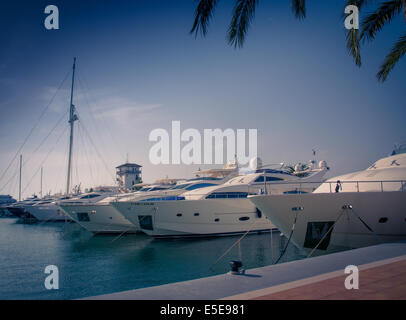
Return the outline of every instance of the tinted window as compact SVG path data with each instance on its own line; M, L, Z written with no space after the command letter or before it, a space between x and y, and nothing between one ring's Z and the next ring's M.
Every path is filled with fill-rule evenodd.
M90 221L90 220L89 216L87 212L80 212L82 213L77 213L78 219L78 220L82 222L86 222Z
M138 216L139 221L141 229L152 230L153 230L153 227L152 216L148 215L146 216Z
M288 191L282 192L285 194L305 194L308 192L297 190L290 190L292 191Z
M91 195L86 195L81 197L80 199L89 199L101 196L98 194L89 194Z
M213 193L212 193L207 196L206 195L206 199L213 199L230 198L245 198L249 195L248 194L247 192L215 192Z
M279 181L283 181L283 179L281 178L279 178L271 176L266 176L266 182ZM264 182L264 176L261 176L259 177L254 181L257 182Z
M202 188L215 185L216 184L206 183L197 183L199 184L195 184L186 188L186 190L194 190L200 188Z

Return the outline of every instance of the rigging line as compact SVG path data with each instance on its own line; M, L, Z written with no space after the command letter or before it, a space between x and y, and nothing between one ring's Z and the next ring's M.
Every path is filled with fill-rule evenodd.
M78 135L80 138L83 148L84 151L83 152L85 156L87 164L88 164L90 176L92 182L95 187L96 183L93 174L92 166L88 155L87 148L84 137L83 136L83 130L81 127L81 123L78 123Z
M61 177L63 173L63 170L58 170L57 180L56 178L55 183L55 185L54 190L55 190L59 189L58 188L59 181L62 181ZM68 152L65 152L64 155L63 162L65 165L68 161ZM68 141L68 145L66 147L68 151L69 145L69 139ZM55 191L54 192L54 193L58 193L59 192ZM62 194L62 188L60 193Z
M59 125L66 115L68 111L66 111L58 121L56 124L47 135L41 142L33 152L34 155L37 151L38 151L48 138ZM10 182L18 173L18 172L11 176L11 177L1 189L0 187L0 193ZM31 157L24 161L23 160L22 168L24 168L28 162L33 158Z
M82 126L83 128L85 133L97 154L99 158L102 162L105 167L106 171L108 172L112 179L115 185L116 182L114 177L111 173L104 159L99 152L92 139L86 128L82 122Z
M8 186L11 181L18 176L19 170L19 164L17 161L17 171L13 174L15 175L12 175L6 183L0 188L0 192L2 192L5 187ZM18 180L17 178L16 181Z
M90 122L91 122L99 138L100 137L101 137L100 131L98 125L97 127L97 122L95 119L95 117L92 109L90 105L88 97L81 80L80 76L78 74L78 83L81 90L82 93L83 91L83 96L86 103L87 108L88 108L91 120Z
M46 156L43 160L38 168L34 174L31 178L26 186L23 190L22 192L23 194L32 182L34 178L38 173L40 169L48 158L49 156L54 150L62 136L64 135L69 126L66 126L64 130L61 133L53 147L50 149Z
M48 104L43 110L40 116L37 121L31 129L28 135L25 139L22 144L19 148L14 156L6 169L0 177L0 181L1 181L18 155L27 142L45 114L54 100L57 94L63 85L70 73L70 71L69 71L59 86Z
M113 134L108 122L101 118L104 123L104 126L107 130L115 146L117 146L119 150L118 150L121 155L124 155L123 150L126 150L124 149L120 139L117 140L115 136ZM85 99L87 103L92 117L94 122L96 123L96 122L93 111L90 105L89 100L89 95L86 93L90 91L87 81L83 74L83 87L85 87L84 94ZM81 73L78 75L79 83L82 83L80 79L81 79Z
M47 135L41 142L33 152L34 155L37 151L38 151L48 138L54 131L64 119L69 111L70 110L66 110L66 111ZM30 159L27 159L24 164L25 166L29 161Z
M17 188L18 183L18 179L14 179L13 184L9 190L10 190L10 194L14 193L15 190L17 195L18 194L18 190L16 190ZM13 175L13 177L16 177L18 174L19 169L19 165L17 162L16 170Z

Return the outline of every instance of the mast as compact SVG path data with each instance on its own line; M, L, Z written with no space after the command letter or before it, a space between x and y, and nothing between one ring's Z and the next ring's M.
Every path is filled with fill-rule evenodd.
M19 194L18 198L20 202L21 200L21 188L22 172L22 155L20 155L19 173Z
M40 182L40 196L42 199L42 186L43 172L43 167L41 167Z
M69 151L68 160L67 181L66 190L66 194L70 193L71 172L72 156L73 137L74 127L74 121L78 120L78 118L76 114L75 113L75 107L73 104L73 98L74 80L75 72L76 58L75 56L73 64L72 81L71 89L70 106L70 114L69 118L70 130Z

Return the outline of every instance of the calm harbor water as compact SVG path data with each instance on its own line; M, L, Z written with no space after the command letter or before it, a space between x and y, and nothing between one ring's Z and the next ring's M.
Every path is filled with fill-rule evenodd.
M243 239L240 246L236 246L210 270L210 266L240 237L236 236L220 238L173 240L156 240L142 234L118 236L94 236L75 224L53 223L22 224L11 218L0 218L0 299L72 299L158 285L204 277L229 272L229 261L241 257L245 268L261 267L272 264L272 256L276 259L286 243L286 238L276 231L272 232L272 242L270 233L249 235ZM47 275L44 271L47 265L56 265L59 270L59 290L45 290L44 281ZM305 258L302 253L291 244L280 262Z

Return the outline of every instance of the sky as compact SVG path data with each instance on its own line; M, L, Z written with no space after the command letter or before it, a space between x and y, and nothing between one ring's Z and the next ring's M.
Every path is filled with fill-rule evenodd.
M405 22L400 15L379 34L374 42L362 46L363 65L358 69L346 50L343 19L344 1L308 0L306 20L295 20L288 1L260 1L244 47L238 50L227 44L226 35L233 7L233 1L220 1L205 38L189 34L197 2L190 0L165 1L151 0L108 0L32 1L1 1L0 11L0 194L18 195L18 155L23 154L22 187L24 198L40 191L40 168L43 167L43 193L65 191L68 139L68 111L73 57L77 57L74 100L80 119L75 125L72 178L73 186L80 183L82 188L114 184L115 167L127 161L143 165L143 180L148 183L161 178L188 178L199 168L220 167L205 165L153 165L149 159L149 152L154 143L148 140L151 131L160 127L170 131L172 121L179 120L182 129L258 129L258 155L266 163L289 163L306 162L312 158L312 149L317 150L317 160L326 160L331 169L328 176L364 169L376 160L390 153L395 143L406 142L406 88L405 83L406 59L400 60L384 84L377 81L376 74L385 56L395 42L405 31ZM59 30L46 30L44 9L51 3L59 8Z

